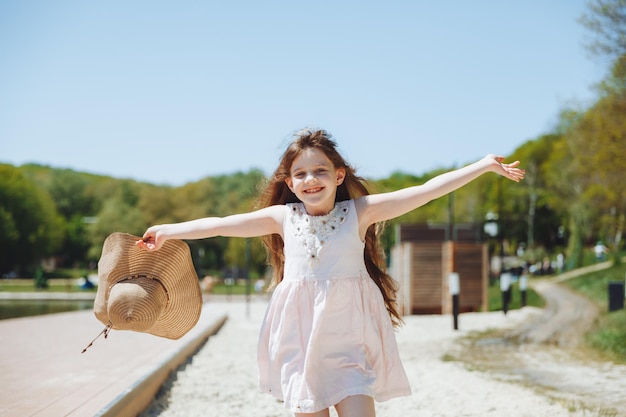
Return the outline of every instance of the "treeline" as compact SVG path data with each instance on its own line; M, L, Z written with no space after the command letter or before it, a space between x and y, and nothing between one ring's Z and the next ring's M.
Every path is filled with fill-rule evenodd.
M624 222L626 163L616 155L624 155L626 150L626 127L621 116L626 109L626 101L607 94L585 112L564 111L559 131L525 142L508 159L522 159L527 170L527 178L518 185L492 175L486 175L451 195L432 202L388 224L386 228L385 243L387 250L394 244L393 225L398 222L444 224L449 222L483 224L490 213L497 215L506 252L514 252L520 243L525 245L527 261L534 262L557 252L565 253L572 267L581 262L582 250L600 239L616 250L620 245ZM223 216L253 209L259 186L263 184L264 174L257 170L207 178L178 187L163 186L37 165L14 166L5 164L0 166L0 271L3 275L13 270L21 276L32 275L43 259L55 258L57 266L85 268L95 265L100 255L103 241L111 232L122 231L140 236L149 225L187 220L207 216ZM215 238L189 242L195 262L201 274L219 274L226 268L250 268L251 276L262 276L265 271L265 255L259 239ZM377 193L422 183L453 166L419 176L398 172L385 179L371 181L370 188Z
M597 86L597 100L586 109L563 109L555 130L528 141L506 159L520 159L527 171L526 179L520 184L509 183L493 175L486 175L450 196L440 199L391 222L424 223L484 223L488 213L497 214L500 225L500 239L507 243L505 249L511 252L524 243L527 261L534 262L559 251L566 255L569 267L580 266L584 249L601 239L614 253L621 248L626 209L626 46L626 9L619 0L597 0L590 3L589 12L580 21L598 36L588 49L600 55L611 58L610 74ZM114 231L121 231L141 235L147 226L158 223L182 221L205 216L221 216L253 209L258 187L264 179L263 173L257 170L207 178L179 187L168 187L36 165L15 166L0 164L0 273L32 274L44 259L55 258L58 266L86 268L98 260L104 238ZM249 267L252 275L263 275L265 268L265 255L259 240L216 238L190 242L195 262L201 273L214 273L230 267ZM386 191L421 183L441 172L455 167L418 176L398 172L387 178L370 182L372 191ZM394 244L393 227L387 227L385 237L387 250Z
M69 268L88 268L98 262L104 239L112 232L122 231L140 236L149 225L183 221L206 216L223 216L253 209L258 192L265 179L264 174L257 170L207 178L178 187L163 186L32 164L17 167L3 163L0 171L0 273L6 274L12 271L21 276L31 276L45 259L54 259L55 266ZM508 214L502 217L506 221L505 236L512 241L525 241L524 228L517 223L524 223L524 198L520 190L513 194L510 185L486 176L455 194L454 219L460 223L482 223L486 212L498 212L497 195L500 186L506 198L501 209ZM259 239L218 238L189 242L196 266L204 273L218 274L226 268L249 268L252 275L263 276L265 269L265 254ZM444 223L450 219L448 198L442 198L393 222ZM371 191L385 191L422 183L440 172L433 172L420 177L398 172L387 179L370 182ZM388 250L393 244L393 227L387 226L385 237ZM554 243L547 234L537 241L539 246L552 247Z
M126 179L121 179L32 164L17 167L4 164L0 166L0 270L3 275L13 270L20 276L31 275L44 259L54 259L57 267L88 268L96 263L100 255L104 239L112 232L121 231L141 236L149 225L187 220L203 216L220 216L248 210L252 207L258 186L264 175L259 171L206 178L180 187L159 186ZM264 253L258 241L250 245L233 239L217 238L199 242L190 242L194 259L200 269L217 270L229 265L243 266L239 260L247 257L258 273L263 271Z

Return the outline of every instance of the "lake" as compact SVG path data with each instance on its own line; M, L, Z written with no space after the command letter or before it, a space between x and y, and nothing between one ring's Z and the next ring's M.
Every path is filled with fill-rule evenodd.
M71 311L85 310L89 310L93 309L93 300L25 300L19 299L15 300L3 299L0 302L0 320L22 317L42 315Z

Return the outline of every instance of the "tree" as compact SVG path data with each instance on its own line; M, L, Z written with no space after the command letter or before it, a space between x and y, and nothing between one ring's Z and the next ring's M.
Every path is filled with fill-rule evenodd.
M588 3L589 10L580 17L579 22L596 35L595 40L590 40L586 46L591 53L598 56L605 55L612 59L618 58L626 54L626 0L595 0Z
M79 173L68 169L55 169L50 171L50 176L47 188L54 200L58 210L65 220L65 239L59 259L63 266L73 266L86 260L89 247L87 224L85 220L93 217L97 213L100 203L91 192L91 178L86 174Z
M121 198L113 198L105 202L102 209L98 214L94 224L90 227L91 244L88 255L89 259L96 260L100 257L104 241L109 234L116 232L121 232L133 234L140 237L144 230L142 216L137 207L132 206L127 203Z
M531 249L538 246L550 249L561 242L557 241L558 230L562 225L562 217L567 211L567 206L559 205L559 201L551 190L549 180L552 169L552 159L558 151L558 145L562 138L560 134L555 133L541 136L535 139L527 141L516 150L512 159L521 161L527 173L522 183L509 188L507 195L516 197L520 207L517 213L525 212L525 230L519 232L526 236L527 247ZM558 176L558 180L563 178Z
M620 156L626 154L626 121L623 116L626 112L626 101L616 94L611 94L601 98L595 105L586 112L572 133L573 158L579 169L578 173L584 180L580 181L583 185L582 196L589 205L594 207L593 230L600 234L602 238L617 247L620 243L626 214L626 189L624 185L624 174L626 170L626 160Z
M36 265L42 258L53 255L61 246L63 241L63 220L56 210L54 202L47 192L28 179L17 169L9 165L0 165L0 248L0 272L7 272L14 269L21 273L35 269Z
M105 200L103 205L90 227L90 240L91 244L88 254L89 259L94 260L99 258L104 241L108 235L114 232L121 232L133 234L139 236L144 233L145 227L142 214L137 206L140 199L142 185L134 181L124 179L117 181L117 186L109 188L109 183L106 187L112 194Z
M249 267L250 272L254 272L258 275L262 276L266 266L266 253L261 241L259 238L250 239L230 238L228 241L227 249L224 255L224 259L226 266L244 268Z
M49 184L46 188L55 201L58 211L67 220L71 219L74 215L87 216L94 215L97 210L97 206L91 195L87 192L90 182L86 174L78 173L68 169L55 169L50 171L50 175Z
M175 215L178 199L174 189L170 187L147 185L141 189L137 206L142 214L143 220L143 226L166 223L176 220Z

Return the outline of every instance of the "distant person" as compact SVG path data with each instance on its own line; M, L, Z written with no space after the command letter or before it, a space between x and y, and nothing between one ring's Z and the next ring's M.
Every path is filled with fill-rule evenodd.
M596 261L604 261L608 252L608 248L604 245L602 241L598 241L594 247L594 250Z
M553 273L552 263L551 263L549 258L548 257L544 257L544 258L541 269L541 275L549 275Z
M214 288L215 282L215 278L209 275L207 275L202 279L201 284L201 288L203 293L208 294L212 294Z
M90 279L88 275L84 275L83 277L78 280L79 287L84 290L89 290L94 288L94 284L93 283Z
M410 386L399 357L393 328L402 322L396 303L397 283L386 273L377 224L395 218L459 188L487 172L496 173L514 181L520 181L525 175L518 162L503 164L503 156L489 155L468 166L442 174L421 185L381 194L370 194L365 182L336 150L336 144L325 130L305 129L295 133L293 142L289 145L260 197L259 210L220 218L213 217L172 224L149 227L137 245L149 250L158 250L167 239L200 239L218 236L243 237L263 236L274 272L272 283L273 293L260 331L258 357L261 390L274 396L297 416L328 416L330 407L335 407L339 417L350 416L375 417L374 400L383 401L411 394Z
M560 251L557 255L556 260L556 267L557 271L559 274L563 272L564 272L565 264L565 257L563 253L561 252Z
M255 286L254 284L255 292L258 294L260 294L263 290L265 286L265 282L263 279L259 279L255 281Z

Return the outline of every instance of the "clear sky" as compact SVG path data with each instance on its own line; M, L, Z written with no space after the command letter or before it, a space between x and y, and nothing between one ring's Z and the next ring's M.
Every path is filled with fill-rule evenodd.
M492 152L506 155L525 142L551 131L562 108L584 105L595 97L591 87L605 75L606 68L590 59L582 43L590 34L577 20L586 9L586 0L472 1L391 0L245 1L167 1L1 0L0 5L0 161L17 165L31 162L159 184L179 185L209 176L259 169L272 173L292 131L311 125L331 131L346 159L366 178L383 178L398 170L419 175L434 169L465 164Z

